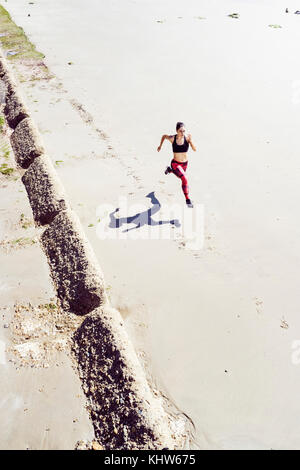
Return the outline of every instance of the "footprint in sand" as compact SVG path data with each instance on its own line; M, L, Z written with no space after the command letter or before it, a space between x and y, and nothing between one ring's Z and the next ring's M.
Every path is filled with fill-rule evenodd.
M263 301L256 297L253 299L255 300L256 310L258 314L262 313L262 309Z
M280 327L284 329L288 329L289 328L289 324L287 322L284 318L285 317L282 317Z

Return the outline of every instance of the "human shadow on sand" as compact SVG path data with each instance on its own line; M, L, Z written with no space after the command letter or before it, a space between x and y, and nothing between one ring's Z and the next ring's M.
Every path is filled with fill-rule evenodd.
M156 197L153 190L152 192L145 196L151 199L152 207L147 210L128 217L124 217L116 218L114 214L118 212L119 208L115 209L112 213L109 214L110 218L109 228L119 228L123 225L133 223L137 226L122 231L127 232L131 230L137 229L145 225L155 226L159 225L168 224L180 227L181 225L178 219L154 221L151 217L160 210L161 206L159 201Z

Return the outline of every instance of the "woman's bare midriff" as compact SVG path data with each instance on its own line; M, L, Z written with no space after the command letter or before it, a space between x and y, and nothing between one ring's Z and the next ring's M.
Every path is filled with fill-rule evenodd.
M174 157L174 161L175 159L178 162L182 162L180 163L188 161L187 154L188 153L173 153Z

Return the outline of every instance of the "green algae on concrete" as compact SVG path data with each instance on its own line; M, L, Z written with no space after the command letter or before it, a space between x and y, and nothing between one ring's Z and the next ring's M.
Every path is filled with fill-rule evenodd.
M0 173L4 175L11 175L14 171L14 169L9 167L8 168L8 164L4 163L0 165Z
M2 49L7 53L10 51L16 55L8 55L6 59L13 61L20 58L25 59L41 59L45 57L43 54L37 51L35 46L29 41L23 29L15 24L7 10L0 4L0 40Z

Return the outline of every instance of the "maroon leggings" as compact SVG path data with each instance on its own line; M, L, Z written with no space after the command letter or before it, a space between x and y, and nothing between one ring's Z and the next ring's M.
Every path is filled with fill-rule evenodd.
M177 177L181 178L182 184L182 190L184 194L186 199L189 199L189 191L188 182L186 177L185 174L188 162L179 162L173 159L171 162L171 167L173 171L173 172Z

